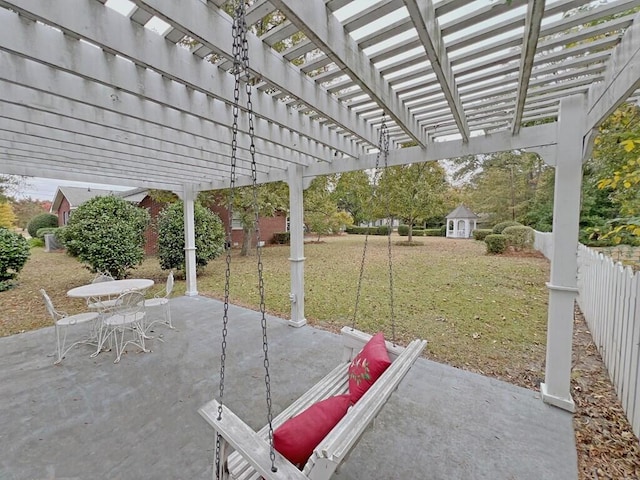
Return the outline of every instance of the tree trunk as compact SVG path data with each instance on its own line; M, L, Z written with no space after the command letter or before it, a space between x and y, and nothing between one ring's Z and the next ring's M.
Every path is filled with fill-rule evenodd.
M413 227L412 222L409 222L408 229L408 240L407 240L410 244L412 241L412 231Z
M247 229L246 226L243 230L243 239L241 251L241 256L247 256L251 255L252 249L252 239L254 235L254 229Z

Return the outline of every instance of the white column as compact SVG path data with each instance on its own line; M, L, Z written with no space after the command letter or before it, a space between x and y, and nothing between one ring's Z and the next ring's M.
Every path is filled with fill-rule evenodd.
M194 202L196 195L193 185L184 185L182 194L185 242L185 256L186 296L194 296L198 295L196 273L196 257L195 234L194 211Z
M569 411L575 411L575 405L570 390L574 309L574 303L577 293L577 259L582 173L582 140L583 124L586 117L586 96L576 95L561 100L558 128L553 217L553 239L554 247L551 259L551 269L550 280L547 284L549 296L545 381L541 386L542 397L545 402Z
M291 289L290 293L291 309L291 317L288 325L296 327L303 327L306 323L304 308L304 237L303 208L303 184L302 167L298 165L291 165L288 169L289 201L290 201L290 277Z

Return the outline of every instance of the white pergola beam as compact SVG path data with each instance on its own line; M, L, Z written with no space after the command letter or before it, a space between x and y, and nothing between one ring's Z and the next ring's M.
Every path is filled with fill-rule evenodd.
M196 159L200 158L207 159L209 154L226 157L231 155L231 135L219 135L230 133L225 130L211 128L208 133L215 138L199 136L187 130L175 130L165 126L143 121L114 112L51 95L46 95L42 92L0 80L0 101L26 109L25 105L30 105L29 111L39 115L41 124L49 125L76 124L80 122L81 128L91 125L98 125L105 129L104 138L116 138L125 139L129 143L143 146L147 145L133 140L139 137L157 142L168 143L169 147L160 149L166 152L182 150L182 155ZM286 169L289 163L282 158L289 158L283 150L269 153L268 150L274 150L274 145L257 140L256 143L261 147L258 162L259 168L273 167ZM248 139L242 135L238 140L238 158L242 160L250 160ZM308 165L311 161L301 162L292 157L291 162ZM51 123L46 123L47 114L53 114L59 117L51 117ZM7 111L4 107L0 112L0 116L9 116ZM296 152L289 151L288 156L297 157Z
M598 127L606 118L636 90L640 87L640 24L640 13L634 17L633 25L626 30L620 44L615 50L610 60L605 73L605 78L603 84L593 85L589 88L587 104L587 116L585 138L594 129Z
M433 4L431 0L403 0L422 44L430 61L431 67L438 79L441 88L448 103L461 135L464 141L469 141L469 129L464 111L446 49L440 31Z
M515 110L512 123L512 133L517 134L520 129L531 75L541 27L541 22L544 14L545 4L545 0L529 0L525 24L525 32L521 52L521 57L519 67L518 81Z
M200 60L183 48L169 43L157 34L139 26L116 12L93 2L74 2L70 0L60 0L69 6L65 9L59 4L29 0L18 2L7 2L0 0L0 4L36 15L57 25L69 32L83 32L85 39L123 57L136 60L137 64L106 53L45 26L21 20L14 14L6 10L0 10L0 48L81 76L89 80L96 81L143 96L149 87L159 83L168 83L169 79L181 86L187 85L194 90L221 100L230 105L233 101L233 77L205 61ZM252 99L255 111L260 113L259 117L293 131L299 132L312 139L348 155L356 155L360 153L353 142L320 129L306 116L295 112L264 94L254 94ZM84 18L94 19L95 25L84 25ZM205 118L214 117L209 110ZM75 15L66 15L66 11L73 11ZM161 97L157 102L164 103Z
M354 135L374 145L377 140L372 129L333 99L328 93L316 90L303 73L272 49L270 45L282 38L278 37L270 43L263 44L262 40L248 32L247 39L250 56L250 67L254 74L325 115ZM160 18L175 25L184 30L192 37L229 58L233 58L232 45L232 26L230 17L219 10L209 8L199 0L185 0L178 2L171 0L134 0L136 4ZM272 31L281 31L282 25L275 28L263 37L268 39Z
M328 15L325 3L321 0L271 0L273 4L310 39L325 52L342 71L347 74L377 103L381 106L394 121L399 125L420 145L424 147L426 143L425 137L407 111L390 89L369 58L358 47L356 43L346 31L334 15Z

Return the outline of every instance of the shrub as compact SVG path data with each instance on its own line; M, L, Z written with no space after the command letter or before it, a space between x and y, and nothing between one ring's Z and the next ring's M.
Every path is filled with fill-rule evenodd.
M149 214L145 209L139 208L119 197L113 196L102 196L91 199L78 207L70 218L68 224L60 234L68 254L76 257L88 267L92 272L107 271L115 278L123 278L128 270L141 263L144 258L144 231L149 222Z
M383 235L385 236L392 232L392 227L387 225L380 225L382 226L378 226L375 234L378 235Z
M504 229L502 234L507 238L507 242L517 251L534 248L533 247L535 236L534 230L530 227L526 226L511 226Z
M158 253L161 269L170 269L185 270L185 249L183 210L183 202L179 201L170 204L161 211L158 217ZM225 237L223 225L219 217L209 209L203 206L198 202L194 202L194 217L196 260L196 267L205 267L209 261L221 255L224 251Z
M487 246L487 253L494 254L500 254L505 252L508 245L507 243L507 239L504 235L500 234L490 234L485 237L485 242Z
M58 228L46 227L45 228L41 228L37 230L36 235L36 237L44 242L44 238L45 234L55 234Z
M424 234L424 236L442 236L442 232L440 228L436 228L438 229L427 229L423 230Z
M407 225L399 225L397 230L400 237L401 236L408 236L409 228L409 226Z
M37 231L42 228L53 228L58 227L58 218L56 215L48 213L43 213L38 215L37 215L30 220L27 226L27 231L31 237L36 238L37 236Z
M493 233L491 229L475 229L477 230L473 230L472 234L474 239L480 241L484 241L486 237L487 236Z
M26 263L30 255L30 248L26 239L21 235L6 228L0 228L0 291L4 291L13 287L13 281Z
M44 247L45 245L45 241L39 238L32 238L28 240L28 244L30 248L40 247Z
M425 230L423 229L415 229L415 227L412 231L412 236L425 236Z
M446 225L442 225L440 228L440 236L445 237L446 235L447 227Z
M496 223L492 229L492 233L495 234L502 234L503 230L508 227L513 226L517 226L522 225L518 222L514 221L503 221L505 222Z
M283 245L290 244L290 232L277 232L273 234L272 241L273 244L278 244Z

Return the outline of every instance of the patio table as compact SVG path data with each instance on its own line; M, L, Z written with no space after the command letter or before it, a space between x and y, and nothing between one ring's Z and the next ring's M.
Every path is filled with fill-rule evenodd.
M133 290L142 291L151 287L155 282L150 279L125 279L105 282L94 283L73 288L67 292L67 296L74 298L93 298L112 297L117 296L127 291Z

